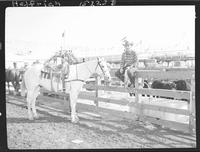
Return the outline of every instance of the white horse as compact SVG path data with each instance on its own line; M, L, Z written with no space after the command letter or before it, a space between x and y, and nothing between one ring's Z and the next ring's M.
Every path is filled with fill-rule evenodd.
M65 93L69 93L70 101L71 117L71 121L74 123L78 122L78 117L76 111L76 106L78 95L82 88L85 82L91 75L96 74L99 76L104 76L105 80L110 80L111 78L106 62L104 60L97 58L97 59L89 61L74 65L70 65L70 71L69 75L64 84L65 86ZM23 81L22 82L21 92L22 96L25 96L25 91L27 91L27 96L28 116L29 120L33 120L34 118L38 118L37 111L36 113L35 103L36 99L39 94L40 88L41 86L48 90L57 92L61 90L62 82L63 81L57 81L59 80L55 77L54 76L52 80L46 79L41 77L41 72L43 68L44 68L42 64L37 64L33 65L25 72Z

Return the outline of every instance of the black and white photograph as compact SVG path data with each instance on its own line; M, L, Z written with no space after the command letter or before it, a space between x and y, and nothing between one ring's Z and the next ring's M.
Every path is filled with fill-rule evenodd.
M120 148L141 149L166 148L196 148L195 73L195 6L189 5L141 5L137 6L97 6L93 7L77 6L47 7L8 7L5 11L5 65L6 121L8 149L116 149Z

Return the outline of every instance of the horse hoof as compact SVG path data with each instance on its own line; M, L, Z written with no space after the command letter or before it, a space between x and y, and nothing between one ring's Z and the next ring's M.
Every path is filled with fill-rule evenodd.
M74 120L70 121L73 123L77 123L79 121Z
M78 123L79 119L80 118L75 118L77 119L72 119L72 121L70 122L74 123Z

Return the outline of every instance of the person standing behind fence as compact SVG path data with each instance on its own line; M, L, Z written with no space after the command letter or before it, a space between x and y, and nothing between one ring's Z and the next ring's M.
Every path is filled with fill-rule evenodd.
M78 60L74 55L71 50L68 50L64 53L62 63L64 64L65 62L65 68L66 66L65 72L66 70L65 77L68 78L70 70L69 66L75 64L79 63L78 62Z
M120 69L116 71L115 76L117 76L120 80L124 82L124 77L125 71L128 67L137 68L138 62L138 58L136 52L131 48L133 45L133 43L128 41L126 38L126 37L122 39L122 43L123 41L122 45L124 46L124 51L121 57L120 68Z
M78 59L76 58L72 52L72 50L67 50L64 55L64 59L65 57L67 61L68 61L69 65L76 64L78 63Z
M14 69L17 69L17 63L15 62L13 62L13 65Z

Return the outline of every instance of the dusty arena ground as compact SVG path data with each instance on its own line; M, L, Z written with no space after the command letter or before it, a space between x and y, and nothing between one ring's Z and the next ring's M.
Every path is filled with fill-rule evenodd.
M66 106L64 109L64 103L60 100L48 98L48 101L44 99L38 99L37 107L40 118L31 122L27 118L27 113L26 104L23 98L10 95L6 95L7 128L8 144L8 149L88 149L99 148L97 149L106 148L181 148L185 147L192 148L196 147L196 139L195 135L192 135L181 132L171 130L148 123L141 122L109 115L109 114L98 112L98 114L92 113L91 112L78 110L80 122L76 124L71 124L70 119L69 110L66 111Z

